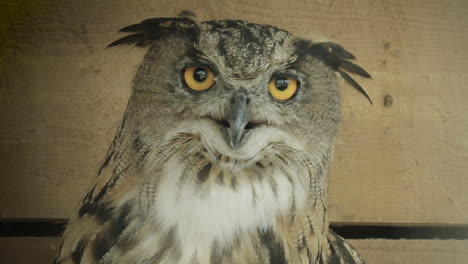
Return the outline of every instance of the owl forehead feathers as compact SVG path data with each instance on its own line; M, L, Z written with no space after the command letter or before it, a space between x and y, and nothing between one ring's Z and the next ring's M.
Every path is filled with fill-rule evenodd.
M356 74L366 78L372 77L364 69L349 61L355 59L354 55L335 42L316 42L295 37L288 32L273 26L256 24L238 20L218 20L198 22L187 17L163 17L143 20L139 23L122 28L119 32L128 32L133 33L110 43L108 47L116 46L124 44L130 44L142 47L149 45L164 37L174 35L190 39L193 44L194 52L208 59L223 69L223 73L234 78L255 78L255 76L273 66L285 66L298 60L312 56L321 61L328 66L362 94L372 103L371 99L366 92L347 72Z
M255 24L244 21L210 21L200 24L201 29L199 39L195 46L196 49L201 51L209 57L212 61L216 61L222 67L226 74L234 78L253 78L271 67L275 65L283 65L293 62L296 58L294 44L294 38L290 33L272 26L268 26Z

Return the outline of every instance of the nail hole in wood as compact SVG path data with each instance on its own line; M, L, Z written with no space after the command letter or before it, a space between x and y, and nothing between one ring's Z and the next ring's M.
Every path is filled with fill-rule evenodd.
M384 100L384 105L385 107L389 107L392 106L394 101L392 96L390 95L385 95Z

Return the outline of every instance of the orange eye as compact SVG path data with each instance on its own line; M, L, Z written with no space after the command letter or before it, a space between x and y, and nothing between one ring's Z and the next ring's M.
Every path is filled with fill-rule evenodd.
M281 101L285 101L291 99L295 94L297 90L298 82L297 80L289 78L276 78L278 79L273 79L269 82L268 87L269 93L276 99Z
M197 91L204 91L212 87L215 82L214 78L214 74L209 68L201 66L195 66L193 67L189 67L184 69L184 73L183 74L186 85L191 89Z

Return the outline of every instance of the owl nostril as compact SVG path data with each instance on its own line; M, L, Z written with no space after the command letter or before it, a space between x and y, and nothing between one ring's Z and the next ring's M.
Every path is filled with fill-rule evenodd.
M253 129L259 126L267 124L265 123L267 122L257 121L249 121L244 128L245 129ZM216 123L226 128L231 128L229 121L225 120L215 120Z
M260 126L267 125L267 122L265 121L261 121L256 120L252 121L249 121L246 126L245 129L253 129Z
M248 122L245 128L246 129L251 129L256 127L257 125L253 122Z
M226 120L217 120L216 122L220 125L226 127L226 128L230 128L230 123Z

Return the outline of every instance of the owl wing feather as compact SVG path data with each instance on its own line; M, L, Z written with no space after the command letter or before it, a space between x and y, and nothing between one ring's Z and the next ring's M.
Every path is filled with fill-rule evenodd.
M136 172L131 164L118 164L114 157L124 154L113 151L117 140L114 141L109 150L106 158L91 188L87 193L81 202L76 213L70 221L63 236L63 241L56 259L54 263L58 264L75 263L98 263L103 257L118 241L120 236L127 227L131 217L131 208L135 205L127 201L127 198L134 188L136 183L134 175Z
M328 264L365 264L364 260L360 257L357 251L347 242L340 236L335 233L331 230L329 230L329 234L327 238L328 243L330 251L330 255L328 257Z

